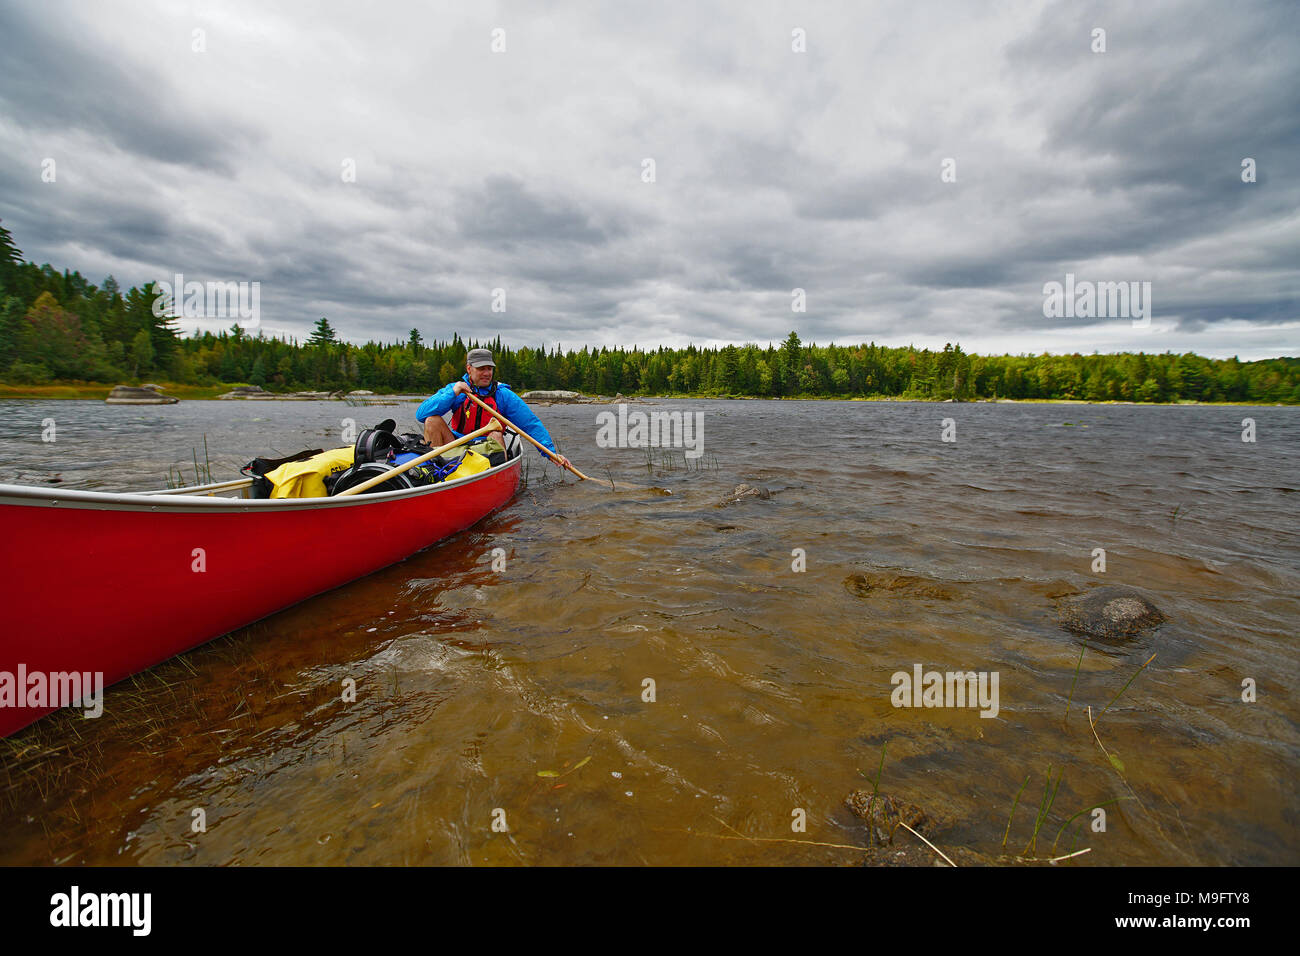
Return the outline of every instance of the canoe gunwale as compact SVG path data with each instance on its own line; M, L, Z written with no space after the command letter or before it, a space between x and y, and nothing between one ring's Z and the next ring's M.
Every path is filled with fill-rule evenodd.
M362 506L422 497L427 495L451 492L491 478L511 468L519 468L523 458L519 456L473 476L449 482L392 491L335 497L265 499L223 498L210 495L208 489L230 488L231 482L223 482L208 486L197 486L188 494L161 494L157 492L113 493L72 489L54 490L29 486L0 484L0 507L57 507L78 510L106 510L169 513L245 513L292 510L321 510Z

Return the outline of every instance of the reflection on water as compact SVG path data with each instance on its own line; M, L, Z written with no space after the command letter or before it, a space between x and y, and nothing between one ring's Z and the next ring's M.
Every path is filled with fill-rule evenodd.
M867 832L843 800L869 783L888 745L881 787L942 820L937 842L998 857L1015 793L1029 777L1011 828L1008 853L1028 843L1049 767L1065 774L1037 848L1041 857L1071 814L1108 800L1106 832L1063 833L1057 848L1092 847L1078 864L1284 864L1297 862L1295 646L1300 570L1297 529L1300 417L1288 408L721 402L647 404L705 413L706 463L595 446L597 406L539 408L566 453L589 474L646 486L631 491L565 481L533 457L527 487L513 503L470 530L393 567L252 625L110 690L99 722L60 713L1 745L0 862L664 864L858 862L859 852L787 841L864 846ZM154 488L206 438L216 478L257 454L339 445L343 418L410 417L415 406L367 410L326 403L189 402L170 407L114 408L91 402L4 402L0 480L113 490ZM1089 647L1055 624L1056 599L1099 583L1141 588L1170 622L1127 645ZM998 672L1001 701L995 720L968 708L894 708L890 675L918 664L927 670ZM1153 652L1155 659L1090 731L1086 708L1097 714ZM719 504L738 483L764 486L772 494ZM76 586L72 573L37 599L58 603ZM1242 417L1255 418L1258 441L1241 442ZM56 443L40 442L45 417L59 423ZM941 442L942 418L954 418L957 442ZM794 809L806 810L806 833L791 830ZM1241 700L1246 678L1259 687L1256 703ZM492 549L505 549L505 571L492 570ZM1104 548L1105 574L1090 570Z

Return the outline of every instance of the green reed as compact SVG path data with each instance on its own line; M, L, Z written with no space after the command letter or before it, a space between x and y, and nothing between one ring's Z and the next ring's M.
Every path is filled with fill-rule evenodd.
M1074 673L1067 701L1067 705L1064 718L1064 721L1068 723L1068 717L1073 695L1077 681L1083 657L1087 646L1085 641L1081 649Z
M1020 798L1030 779L1031 775L1027 774L1013 801L1002 843L1002 847L1005 849L1009 834L1010 828L1016 807Z

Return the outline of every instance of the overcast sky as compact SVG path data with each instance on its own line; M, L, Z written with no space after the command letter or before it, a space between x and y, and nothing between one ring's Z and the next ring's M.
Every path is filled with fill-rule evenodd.
M28 259L131 285L181 272L190 280L260 282L262 329L303 338L322 314L348 340L497 335L511 345L686 345L779 341L796 328L805 341L963 347L969 352L1184 351L1252 359L1300 352L1300 2L754 3L66 3L6 1L0 8L0 217ZM1152 322L1140 330L1129 319L1045 318L1043 285L1076 280L1151 282ZM805 289L806 313L792 313L793 289ZM505 312L492 312L493 289L505 289ZM1255 183L1242 182L1244 158L1255 160Z

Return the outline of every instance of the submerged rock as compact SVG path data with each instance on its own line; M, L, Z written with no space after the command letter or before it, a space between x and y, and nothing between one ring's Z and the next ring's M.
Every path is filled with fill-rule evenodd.
M918 806L886 793L879 792L873 797L871 790L855 790L846 797L845 803L852 812L868 826L870 843L882 846L893 844L903 824L928 837L947 824ZM901 836L908 838L903 842L915 842L913 838L903 830Z
M751 497L756 497L765 500L770 499L771 493L767 488L760 486L753 486L746 484L740 484L720 500L719 505L723 506Z
M854 790L844 801L849 810L868 826L868 842L861 865L866 867L889 866L993 866L997 862L985 854L966 847L945 845L938 834L953 827L953 820L939 812L929 811L887 793L876 793L874 799L871 790ZM934 843L950 862L946 861L914 835L903 829L902 823Z
M1167 617L1136 590L1114 586L1103 586L1079 595L1062 598L1057 605L1057 618L1059 625L1070 631L1103 640L1129 640L1166 621Z
M880 596L890 596L923 599L952 600L957 596L956 592L927 578L889 573L859 573L848 575L843 582L845 589L859 598L870 598Z

